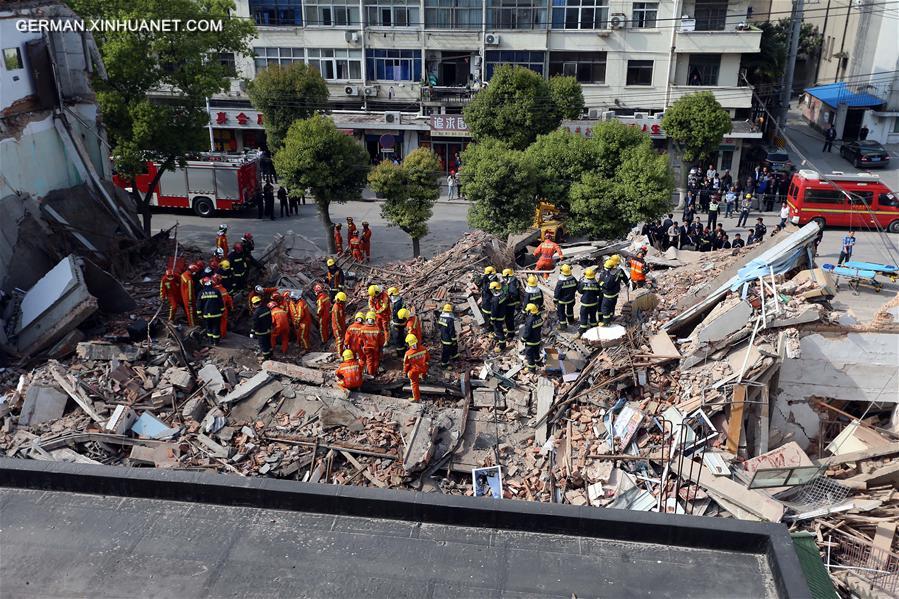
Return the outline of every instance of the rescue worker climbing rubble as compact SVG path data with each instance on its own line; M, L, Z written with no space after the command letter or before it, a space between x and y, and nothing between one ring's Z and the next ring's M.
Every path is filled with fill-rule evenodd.
M371 244L372 232L367 221L363 221L362 226L361 239L362 239L364 255L365 255L365 262L370 262L371 254Z
M214 346L218 344L221 336L221 320L224 310L224 303L221 295L214 286L212 278L206 276L202 281L203 288L197 299L198 309L205 325L206 335L208 341Z
M354 320L348 325L344 335L344 347L352 350L364 370L365 366L363 355L363 338L361 331L364 325L364 314L361 312L357 312L354 317Z
M335 223L333 230L333 236L335 247L335 253L339 256L343 254L343 239L341 231L341 223Z
M326 263L327 266L326 281L328 285L330 298L332 301L334 296L338 291L343 291L344 281L344 271L338 266L333 258L329 258Z
M546 271L543 275L544 279L548 279L550 272L554 269L555 261L563 259L563 253L561 247L553 239L554 236L553 231L547 230L544 235L544 239L541 243L535 250L533 255L538 257L535 270Z
M645 286L647 279L646 275L649 269L645 259L648 250L644 245L629 262L630 270L630 278L633 288L641 288Z
M543 317L536 305L531 303L526 306L525 311L527 315L525 322L522 328L521 339L525 346L525 351L527 366L527 370L534 370L538 362L541 361L542 347L542 327L544 322Z
M194 277L199 270L197 264L192 264L180 275L180 292L182 303L187 315L188 326L195 327L196 297L196 289Z
M477 285L481 293L480 304L480 308L487 328L492 328L491 321L491 309L493 296L490 285L495 281L499 281L494 266L486 266L483 274L478 278Z
M389 335L389 326L391 315L391 303L386 293L377 285L370 285L367 290L369 298L369 309L375 313L377 324L382 332L386 341Z
M342 361L338 367L335 374L337 387L349 391L360 389L363 383L363 367L356 358L354 352L348 348L342 351Z
M332 304L330 296L320 284L316 284L313 289L316 296L316 313L319 321L320 337L322 345L326 344L330 337L331 329L330 323Z
M289 316L286 310L273 300L268 305L271 311L272 323L271 343L273 347L277 347L279 340L281 345L281 352L286 355L288 351L290 332L290 321Z
M337 353L340 355L344 348L343 343L347 326L345 312L345 306L347 299L345 292L338 292L333 303L331 315L331 325Z
M505 325L507 304L506 300L507 296L500 281L493 281L489 285L491 295L490 306L490 320L493 330L494 339L498 343L493 352L498 353L506 349L506 332Z
M596 272L594 267L586 268L582 277L577 286L577 290L580 295L580 311L579 334L582 335L590 328L597 326L600 286L596 279Z
M160 300L167 301L169 305L168 321L174 321L178 311L179 307L184 307L181 296L181 290L179 282L172 269L167 269L160 280Z
M617 261L615 255L604 263L604 270L599 281L602 293L602 300L600 308L602 315L602 321L600 326L606 326L611 325L622 284L627 284L628 280L627 275L618 266L620 262L620 257Z
M459 357L458 342L458 335L456 329L456 319L453 310L453 306L448 303L443 306L442 311L437 321L437 325L440 332L441 344L442 349L440 363L442 367L449 367L451 361Z
M238 242L234 246L228 257L232 272L232 291L236 292L243 291L246 287L246 282L248 269L243 247L242 243Z
M403 374L408 376L412 390L412 401L417 402L421 401L420 382L428 372L429 352L423 345L419 345L419 341L414 334L408 334L405 341L409 348L404 355L403 364Z
M216 273L212 279L215 287L222 297L223 307L222 316L220 322L220 332L221 338L225 338L227 334L229 316L233 311L233 298L222 282L222 277Z
M365 314L365 322L360 331L362 343L363 358L366 366L366 370L370 376L375 376L378 374L381 358L381 354L384 343L384 336L383 332L377 323L377 318L375 312L370 311Z
M519 282L511 268L503 269L502 278L504 292L506 296L505 323L505 327L507 340L513 340L515 337L515 321L521 302L521 288Z
M404 351L403 334L405 323L400 320L399 316L399 312L405 307L403 298L396 287L390 287L387 292L391 305L391 315L389 344L397 351L398 355Z
M256 295L250 300L254 310L252 317L252 325L250 337L258 340L260 354L264 360L271 358L272 354L271 334L272 330L272 319L271 308L266 303L261 295Z
M523 296L523 303L528 304L533 304L537 306L538 310L542 313L544 306L544 298L542 290L538 287L538 281L535 275L532 274L528 276L527 283L524 289Z

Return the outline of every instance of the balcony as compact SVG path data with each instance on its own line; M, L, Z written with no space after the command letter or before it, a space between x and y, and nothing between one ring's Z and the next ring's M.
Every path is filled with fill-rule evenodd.
M467 87L445 86L422 86L420 92L420 100L424 106L463 106L468 104L474 96L476 92Z
M739 28L735 25L728 25L725 29L708 31L687 31L682 29L678 31L676 42L676 52L688 54L708 53L713 54L731 54L754 53L760 52L761 30L755 27Z
M726 109L751 108L752 104L752 88L747 86L718 86L672 85L671 90L669 105L684 96L703 91L711 91L715 96L719 103Z

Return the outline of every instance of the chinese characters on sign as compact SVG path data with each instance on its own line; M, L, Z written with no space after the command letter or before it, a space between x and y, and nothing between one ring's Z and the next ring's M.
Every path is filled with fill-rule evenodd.
M210 123L212 127L219 128L233 128L262 129L263 123L263 117L262 113L252 110L229 109L223 110L214 109L210 111Z
M453 136L464 137L468 135L468 128L463 115L432 115L430 122L431 136Z
M620 122L631 127L635 127L648 134L651 138L658 139L663 139L668 138L662 128L658 119L648 118L639 118L624 116L615 116ZM591 137L593 133L593 128L597 126L598 121L590 120L583 120L579 121L565 121L561 126L573 133L587 137Z

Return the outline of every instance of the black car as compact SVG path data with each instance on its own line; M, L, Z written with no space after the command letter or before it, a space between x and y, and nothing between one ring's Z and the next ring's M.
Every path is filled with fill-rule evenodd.
M780 173L788 173L796 169L786 150L774 147L766 147L761 150L763 155L761 162L762 166L767 166L770 171Z
M858 168L874 168L889 166L890 157L888 151L878 142L871 140L858 140L842 144L840 148L840 155Z

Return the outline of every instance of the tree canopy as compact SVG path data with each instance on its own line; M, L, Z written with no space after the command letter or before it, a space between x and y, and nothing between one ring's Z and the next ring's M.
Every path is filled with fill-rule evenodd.
M513 149L522 150L535 140L538 135L548 133L557 128L561 122L561 114L556 104L548 82L539 74L524 67L505 65L496 68L487 86L479 92L464 110L465 119L473 139L479 143L489 138L502 140Z
M70 0L68 5L84 19L94 18L138 20L169 19L222 21L222 31L106 31L94 33L108 76L107 80L96 76L93 85L109 136L116 168L121 175L132 180L143 170L145 160L155 160L161 164L157 177L143 196L133 184L132 196L142 211L145 234L149 234L151 218L149 203L158 180L167 169L184 164L186 154L208 148L206 98L227 89L229 72L218 60L219 53L247 54L255 28L251 21L229 17L235 6L231 0ZM151 98L146 94L163 89L167 91L165 101Z
M331 202L341 203L359 199L367 177L369 157L365 149L351 137L337 130L333 121L325 115L317 114L307 119L295 121L290 127L280 149L276 151L273 158L281 182L289 189L309 189L314 195L331 253L336 250L331 233L332 222L328 213Z
M549 84L551 95L562 119L578 119L583 113L585 108L585 104L582 87L575 77L571 76L563 76L557 75L549 78Z
M329 93L326 83L317 70L301 62L295 61L286 66L272 65L258 72L255 79L249 82L247 91L253 106L262 112L269 147L274 151L280 147L289 128L294 121L307 118L326 107Z
M731 130L731 121L728 112L721 107L711 90L682 96L666 110L661 123L666 133L680 148L686 163L702 160L716 151L721 142L721 138Z
M764 22L756 25L762 32L760 43L760 52L743 54L741 64L746 70L746 78L754 86L767 86L757 90L762 96L777 92L772 86L782 80L787 58L789 33L791 26L790 19L786 18L775 22ZM802 23L800 31L799 56L810 60L817 56L820 48L821 40L817 26L811 23Z
M395 164L391 161L384 160L369 173L368 180L372 190L384 196L385 200L381 208L381 215L392 226L398 227L410 236L413 242L413 255L417 257L420 253L419 240L428 233L428 221L433 213L433 206L439 196L439 183L440 163L438 157L428 148L418 148L407 155L401 164Z
M529 226L533 218L535 192L538 175L533 162L525 152L513 149L503 142L495 139L488 139L480 143L469 145L462 154L463 166L459 173L462 195L472 202L468 215L469 225L497 235L505 235L521 231Z
M593 140L580 135L575 135L564 129L558 129L548 134L539 136L536 141L527 148L526 153L528 157L535 166L538 176L535 191L536 195L554 204L562 210L566 210L568 206L568 195L572 184L578 181L584 173L597 167L603 157L598 150L598 144Z

